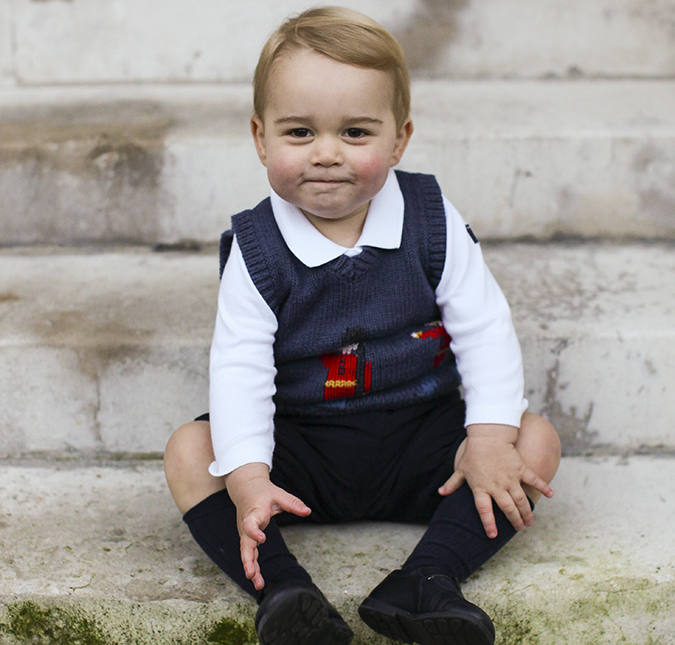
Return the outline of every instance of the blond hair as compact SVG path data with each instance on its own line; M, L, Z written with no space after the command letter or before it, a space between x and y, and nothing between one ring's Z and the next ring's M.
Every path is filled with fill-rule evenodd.
M390 74L393 82L393 109L398 129L402 127L410 112L410 82L408 68L403 51L394 37L378 23L361 13L341 7L326 6L313 8L287 20L272 34L263 48L254 75L254 110L256 115L262 119L266 105L269 81L275 63L283 54L307 47L338 62L356 66L384 71Z

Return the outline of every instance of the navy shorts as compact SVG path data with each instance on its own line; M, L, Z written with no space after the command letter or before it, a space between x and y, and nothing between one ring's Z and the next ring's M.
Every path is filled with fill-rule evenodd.
M275 443L271 479L278 486L302 499L313 511L307 519L284 513L275 517L281 525L304 522L327 523L369 520L427 523L442 499L437 490L454 473L454 461L459 446L466 436L465 424L465 404L457 392L447 398L416 404L405 408L326 417L305 417L275 415ZM206 414L196 419L208 421L210 417Z

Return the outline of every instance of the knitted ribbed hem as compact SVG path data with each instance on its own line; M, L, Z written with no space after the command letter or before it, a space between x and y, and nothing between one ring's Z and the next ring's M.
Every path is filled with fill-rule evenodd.
M279 244L285 246L284 242L273 215L270 198L266 198L252 211L246 211L232 217L232 224L249 273L256 287L265 300L272 311L276 310L280 295L275 282L273 269L270 265L269 257L260 249L258 228L268 228L267 233L279 238ZM250 252L245 251L250 248Z
M435 290L440 282L445 264L446 256L447 235L446 231L447 223L445 209L441 190L434 176L419 173L413 174L396 171L398 181L404 196L408 193L412 194L412 200L418 203L423 202L427 218L416 220L415 226L424 226L424 230L420 232L425 242L426 248L429 273L429 284ZM411 224L404 219L404 227Z
M222 278L223 273L225 266L230 254L234 238L234 234L232 230L228 230L221 235L219 247L219 277Z

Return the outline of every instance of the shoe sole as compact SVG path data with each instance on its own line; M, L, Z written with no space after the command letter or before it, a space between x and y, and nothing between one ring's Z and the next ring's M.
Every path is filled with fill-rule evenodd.
M348 645L353 637L352 631L344 621L330 618L325 604L311 591L301 588L289 588L286 593L281 592L273 606L268 607L266 615L257 627L260 645Z
M358 612L364 622L373 630L391 639L409 644L416 643L423 645L494 645L494 636L472 616L448 613L414 615L399 609L390 604L367 598L359 607Z

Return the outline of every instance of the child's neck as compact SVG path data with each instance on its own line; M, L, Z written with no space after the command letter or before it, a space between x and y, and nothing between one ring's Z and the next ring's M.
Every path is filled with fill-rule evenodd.
M331 219L319 217L306 211L302 211L305 216L322 235L338 245L348 248L353 248L360 239L370 203L369 201L357 211L344 218L336 219Z

